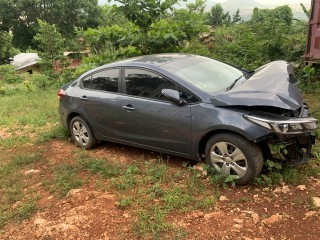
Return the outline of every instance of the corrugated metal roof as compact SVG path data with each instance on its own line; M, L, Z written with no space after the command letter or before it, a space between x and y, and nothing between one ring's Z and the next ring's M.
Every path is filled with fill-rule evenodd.
M32 66L37 64L40 59L40 58L37 53L21 53L15 56L14 55L13 61L11 64L17 68L18 70L22 69L26 67Z

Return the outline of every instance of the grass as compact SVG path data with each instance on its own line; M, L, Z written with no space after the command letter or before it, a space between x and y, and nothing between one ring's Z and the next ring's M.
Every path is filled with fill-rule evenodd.
M0 189L2 192L0 196L0 227L5 225L9 221L13 220L17 220L21 221L27 218L36 211L36 195L32 192L24 192L24 188L27 187L26 182L24 180L28 177L23 174L24 170L32 168L41 161L41 152L35 152L37 153L32 153L15 156L0 157ZM18 207L13 208L14 204Z
M67 141L68 133L59 123L57 108L56 88L45 91L21 91L10 96L1 96L0 115L0 150L10 154L0 155L0 227L11 221L19 221L29 218L37 209L37 194L31 191L24 192L27 184L32 184L33 178L23 175L24 171L35 167L40 164L45 165L49 173L45 181L46 189L62 198L72 189L83 187L87 182L89 178L93 180L97 190L111 192L117 196L117 206L128 211L135 215L134 232L137 238L156 239L164 238L179 239L187 237L187 232L171 224L169 220L172 215L186 213L196 210L207 211L213 208L220 194L221 187L233 187L233 181L219 176L213 176L209 179L198 178L198 173L191 168L172 167L162 161L161 157L148 161L148 159L132 159L131 163L126 165L112 162L105 158L94 157L86 151L78 150L75 154L75 161L62 162L52 166L47 164L43 157L44 153L36 149L45 147L46 142L54 139ZM320 173L320 144L316 143L313 151L316 158L307 164L297 167L286 167L261 174L255 181L256 186L276 186L283 182L294 186L304 184L310 176L318 177ZM311 105L314 116L320 118L320 102L316 99L320 96L306 95L307 99ZM249 200L245 197L238 199L235 203L240 204L245 203ZM19 155L15 156L18 151Z
M34 90L32 91L21 91L17 94L6 96L1 96L0 113L0 149L7 149L17 147L26 144L32 144L38 141L45 141L53 139L65 139L68 135L64 129L59 125L59 118L57 113L58 109L58 101L56 95L56 89L52 88L45 91Z
M84 154L80 154L82 155L78 156L77 163L80 165L81 169L89 171L89 173L94 174L98 174L104 178L109 178L114 177L119 175L120 171L119 165L108 162L106 159L98 159L90 157L88 157Z
M173 228L170 224L166 223L167 212L166 212L157 205L154 205L149 211L145 210L139 210L138 213L138 219L135 223L133 228L134 232L137 237L146 236L147 236L153 239L163 239L163 235Z
M182 171L170 168L159 159L155 161L149 161L133 160L131 165L124 165L114 164L105 159L91 158L87 152L81 152L78 156L76 161L79 165L81 169L86 171L92 176L96 175L100 178L108 179L105 186L108 192L114 192L118 196L117 207L125 209L135 209L137 220L134 224L134 231L137 237L146 238L160 239L164 234L176 232L178 235L186 235L170 224L167 220L168 215L175 211L182 212L192 211L198 209L205 211L213 207L216 202L216 193L212 191L213 187L207 180L207 185L203 182L204 180L197 177L197 173L191 169ZM101 189L101 181L98 179L99 187Z
M56 96L56 89L51 88L45 91L39 91L37 90L29 92L30 91L24 91L19 94L14 95L10 96L1 96L0 115L0 126L5 126L14 129L18 127L27 125L34 126L44 126L49 123L54 123L59 120L57 114L58 100Z
M75 189L80 187L83 183L83 179L82 181L77 175L79 173L79 169L76 165L66 164L62 163L55 167L54 172L54 180L53 185L50 189L54 192L58 192L61 196L65 196L71 189Z

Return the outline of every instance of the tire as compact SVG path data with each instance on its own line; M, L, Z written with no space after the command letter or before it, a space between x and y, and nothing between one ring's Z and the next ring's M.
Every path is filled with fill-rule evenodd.
M234 181L238 185L246 185L251 181L261 172L263 165L263 156L261 151L259 147L255 144L249 141L243 137L236 134L228 133L223 134L217 134L212 136L208 141L206 145L205 152L206 161L209 166L216 172L222 175L227 176L232 175L236 175L239 177Z
M70 129L72 137L76 144L78 146L83 149L87 150L92 148L95 147L97 142L95 137L88 123L80 116L76 116L71 120L70 125Z

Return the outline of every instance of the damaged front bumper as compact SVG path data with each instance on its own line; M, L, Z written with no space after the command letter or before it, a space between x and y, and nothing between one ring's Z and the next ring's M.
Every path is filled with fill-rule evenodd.
M301 164L307 162L312 155L311 152L312 145L316 144L315 143L315 138L314 134L306 133L307 134L287 135L275 135L267 140L268 146L273 159L277 159L286 161L288 165L296 165Z
M297 165L306 162L311 156L311 149L313 144L315 144L315 131L318 127L318 120L314 118L308 117L297 118L293 117L289 117L273 114L258 112L260 113L253 113L244 115L244 118L253 123L270 130L270 134L264 139L259 139L267 144L272 158L275 159L285 160L290 165Z

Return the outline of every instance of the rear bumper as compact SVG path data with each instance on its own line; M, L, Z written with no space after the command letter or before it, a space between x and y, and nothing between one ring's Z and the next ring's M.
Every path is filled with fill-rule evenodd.
M61 123L64 127L68 129L67 116L67 112L65 108L60 104L59 105L59 109L58 107L59 113L59 118Z

